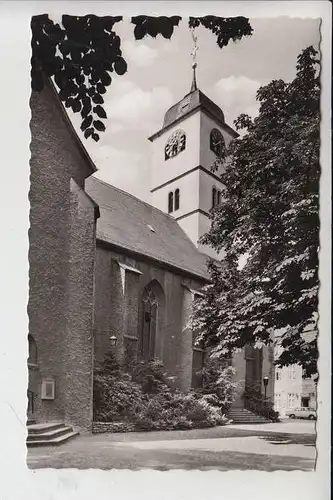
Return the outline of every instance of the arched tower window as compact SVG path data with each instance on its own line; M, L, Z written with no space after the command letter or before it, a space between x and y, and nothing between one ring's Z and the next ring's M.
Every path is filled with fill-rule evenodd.
M213 209L216 205L216 196L217 194L216 189L214 186L212 189L212 207Z
M168 199L168 213L172 213L173 211L173 205L174 197L173 192L169 192Z
M174 209L177 210L179 209L180 205L180 192L178 188L175 191L175 204Z
M217 129L215 128L211 130L210 137L210 149L214 152L217 157L222 158L224 157L225 153L225 142L222 133Z
M213 187L212 190L212 208L214 208L221 203L222 198L222 194L221 190L220 190L215 187Z
M180 191L178 188L173 192L169 192L168 197L168 213L172 213L174 211L178 210L180 206Z
M186 145L186 135L184 131L182 130L175 130L171 135L167 141L166 145L165 146L165 160L167 160L175 156L185 149Z

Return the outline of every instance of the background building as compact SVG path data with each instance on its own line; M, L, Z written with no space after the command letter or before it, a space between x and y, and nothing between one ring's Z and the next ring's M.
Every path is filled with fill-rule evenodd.
M274 407L276 411L278 411L282 417L286 415L286 411L301 407L317 408L316 377L308 378L303 378L303 368L299 365L296 364L281 368L275 367ZM311 329L302 334L308 339L312 339L315 334ZM275 348L274 358L277 359L282 351L282 347L278 345Z

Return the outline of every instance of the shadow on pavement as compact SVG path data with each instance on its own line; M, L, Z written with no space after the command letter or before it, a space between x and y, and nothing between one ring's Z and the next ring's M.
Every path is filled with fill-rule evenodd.
M295 444L307 446L315 446L316 442L316 435L288 434L276 434L274 435L266 435L258 436L259 438L268 442L273 445L295 445Z
M98 455L87 457L75 455L71 456L64 455L43 460L28 464L29 469L51 468L75 468L79 469L98 468L103 470L118 469L128 469L133 470L150 469L163 471L172 470L218 470L222 471L233 470L255 470L271 472L279 470L290 471L294 470L309 471L313 470L315 466L314 460L306 458L287 456L277 456L229 451L224 451L219 453L207 451L193 451L189 453L161 450L153 452L141 450L133 452L129 455L120 453L116 457L112 453L107 457Z

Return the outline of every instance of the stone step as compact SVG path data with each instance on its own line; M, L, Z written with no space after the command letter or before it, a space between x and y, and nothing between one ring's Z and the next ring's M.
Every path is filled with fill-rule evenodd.
M259 424L270 423L270 420L265 418L265 417L255 414L248 410L244 408L245 409L239 408L234 408L236 409L231 409L228 414L228 418L235 424Z
M259 418L266 419L266 418L260 415L254 414L250 415L242 414L233 414L229 413L228 415L229 417L231 416L239 418Z
M51 439L38 440L34 439L34 440L27 441L27 445L28 447L49 446L57 446L63 444L71 439L72 439L78 435L79 435L79 432L73 431L72 431L67 432L67 433L57 437L55 437Z
M266 420L266 418L262 416L258 415L242 415L232 414L228 414L228 417L239 418L257 418Z
M39 440L43 440L52 439L68 433L73 431L72 427L64 425L63 426L55 428L53 428L44 432L33 433L29 433L29 430L28 432L27 441Z
M236 419L238 420L230 419L230 423L235 424L267 424L271 422L265 420L265 421L253 419L243 419L245 420Z
M262 416L257 414L252 413L248 414L238 413L229 413L228 416L235 416L245 418L249 418L253 417L260 418L266 418Z
M258 415L254 414L255 415L230 415L228 416L232 416L236 418L236 417L239 418L249 419L254 418L256 419L267 420L266 418L260 415Z
M42 433L51 431L57 429L59 429L65 426L65 424L61 422L48 422L46 423L41 423L29 425L27 427L28 431L28 435L37 434L42 434Z

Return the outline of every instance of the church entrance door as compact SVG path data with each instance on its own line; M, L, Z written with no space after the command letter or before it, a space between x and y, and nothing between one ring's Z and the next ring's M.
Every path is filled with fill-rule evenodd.
M251 346L246 346L245 351L246 368L245 383L245 392L250 395L260 395L261 393L262 357L262 349L257 349Z

